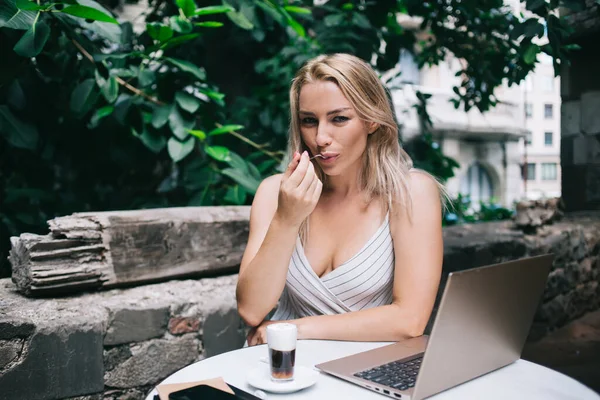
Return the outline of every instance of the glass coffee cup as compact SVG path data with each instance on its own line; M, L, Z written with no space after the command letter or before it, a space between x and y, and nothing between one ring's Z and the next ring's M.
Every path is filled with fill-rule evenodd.
M267 342L269 353L269 361L271 372L271 378L273 381L282 382L293 380L294 376L295 359L297 336L297 326L289 323L275 323L267 326Z

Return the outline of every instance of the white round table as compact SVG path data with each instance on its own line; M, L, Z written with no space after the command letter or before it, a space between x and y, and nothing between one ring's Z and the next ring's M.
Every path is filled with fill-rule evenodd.
M573 379L551 369L523 360L517 362L431 397L436 400L464 399L513 400L521 399L526 400L557 400L561 399L586 400L600 400L600 395ZM221 376L227 383L251 393L257 390L246 383L246 374L261 363L260 359L268 356L266 344L232 351L197 362L178 371L167 378L161 383L180 383L197 381ZM382 400L388 397L326 374L322 373L314 386L298 392L287 394L267 393L267 399L341 399ZM316 364L385 345L390 343L325 341L317 340L300 340L297 345L296 358L296 365L312 367ZM145 400L152 400L157 391L153 390Z

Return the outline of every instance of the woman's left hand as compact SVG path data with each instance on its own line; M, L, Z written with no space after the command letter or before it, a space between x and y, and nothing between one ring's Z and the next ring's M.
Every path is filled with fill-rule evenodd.
M265 344L267 343L267 334L266 329L268 325L276 323L290 323L295 324L295 321L263 321L260 325L251 329L248 334L247 338L248 346L252 346L256 345Z

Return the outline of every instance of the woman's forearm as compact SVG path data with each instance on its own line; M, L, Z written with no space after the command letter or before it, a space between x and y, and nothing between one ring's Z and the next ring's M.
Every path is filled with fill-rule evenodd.
M398 341L408 338L422 335L427 323L399 305L393 304L343 314L306 317L292 321L298 325L298 334L301 339L342 340L351 341Z
M298 233L298 227L288 225L282 222L275 216L271 223L261 246L254 258L239 275L236 293L239 315L251 326L259 325L267 314L274 308L284 288L291 256L294 249Z

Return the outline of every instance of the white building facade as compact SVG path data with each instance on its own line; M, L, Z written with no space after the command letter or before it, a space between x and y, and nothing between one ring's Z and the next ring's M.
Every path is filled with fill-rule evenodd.
M428 103L428 111L433 123L433 134L444 154L455 159L461 165L446 185L451 195L468 195L474 208L478 207L480 201L512 207L516 201L560 196L560 81L554 75L551 59L540 54L540 62L524 83L510 87L504 85L494 91L499 101L496 107L484 113L476 109L465 112L462 108L456 109L449 100L456 97L452 89L462 83L456 73L462 69L460 61L451 55L439 65L419 70L410 52L403 50L397 68L402 74L388 83L405 142L421 132L416 111L412 106L418 103L416 91L431 94ZM401 24L416 26L413 21L404 19Z

